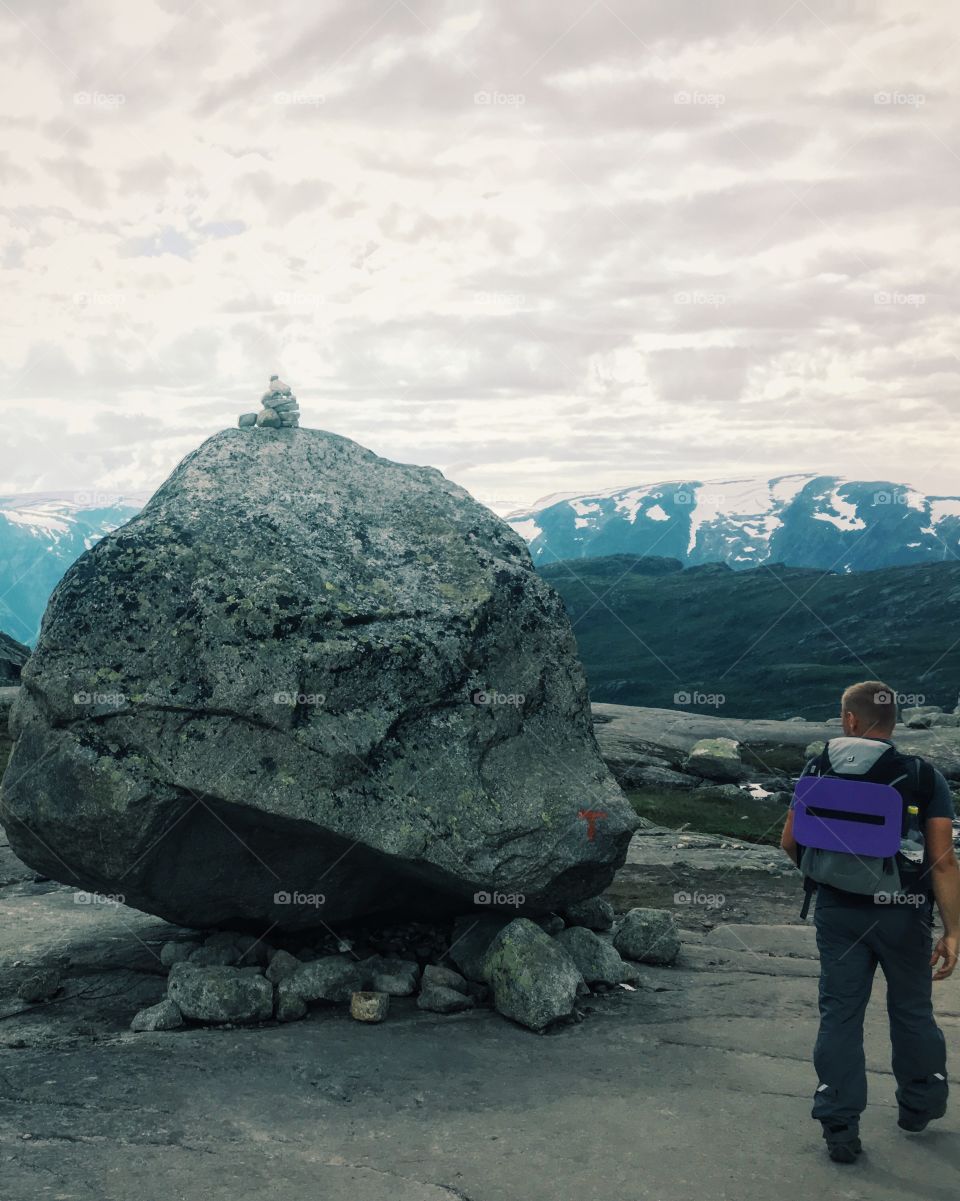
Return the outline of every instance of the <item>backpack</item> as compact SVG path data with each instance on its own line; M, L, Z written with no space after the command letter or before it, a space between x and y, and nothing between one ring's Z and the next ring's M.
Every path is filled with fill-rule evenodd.
M804 878L804 900L800 918L806 919L813 892L820 883L840 891L887 902L906 891L924 896L921 880L926 863L909 860L900 849L911 825L908 806L917 806L917 830L923 831L927 805L935 791L933 768L921 758L902 754L892 745L878 740L844 737L829 740L820 755L807 765L794 790L794 836L798 844L798 863Z

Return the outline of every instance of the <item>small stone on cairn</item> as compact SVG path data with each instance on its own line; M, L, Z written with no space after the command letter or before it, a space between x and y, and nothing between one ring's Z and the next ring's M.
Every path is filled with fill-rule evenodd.
M238 422L240 428L260 427L271 428L299 428L299 405L290 387L276 375L272 375L266 391L261 399L262 408L259 413L246 413L241 415Z

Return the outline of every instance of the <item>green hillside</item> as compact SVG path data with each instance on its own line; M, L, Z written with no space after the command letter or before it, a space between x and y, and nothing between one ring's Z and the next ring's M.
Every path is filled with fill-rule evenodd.
M960 562L895 567L853 574L833 574L814 569L771 565L738 572L717 563L684 569L676 560L617 555L558 562L538 569L558 591L570 615L594 701L695 710L729 716L822 719L836 714L839 693L846 684L862 678L882 678L898 691L953 709L960 687ZM687 704L675 703L674 696L702 694ZM706 698L723 696L719 705Z

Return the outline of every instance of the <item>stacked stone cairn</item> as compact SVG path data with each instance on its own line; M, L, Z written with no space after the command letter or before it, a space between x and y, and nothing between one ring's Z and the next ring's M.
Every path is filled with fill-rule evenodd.
M266 391L261 399L262 407L260 413L246 413L241 415L238 422L240 428L260 427L269 428L298 428L300 411L297 399L290 387L276 375L272 375Z

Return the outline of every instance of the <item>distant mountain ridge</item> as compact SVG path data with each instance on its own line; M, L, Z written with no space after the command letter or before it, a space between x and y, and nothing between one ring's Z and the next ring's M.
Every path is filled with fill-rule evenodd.
M150 492L112 493L91 491L37 493L0 496L0 629L26 644L33 645L50 594L69 566L87 549L107 533L129 520L149 500Z
M738 570L773 562L843 572L952 560L960 556L960 496L929 496L909 486L888 481L858 481L835 476L801 473L764 479L755 477L711 481L681 480L614 489L594 494L561 493L546 497L529 508L509 514L507 520L528 543L537 566L556 561L619 554L652 555L674 558L687 566L719 561Z
M861 573L836 574L808 568L771 565L736 571L719 562L685 568L675 559L615 555L539 566L540 574L558 591L570 617L593 701L752 718L787 718L797 715L820 721L837 714L841 690L859 678L883 679L897 692L901 705L934 704L953 710L960 686L960 651L956 615L960 607L960 562L900 566Z

